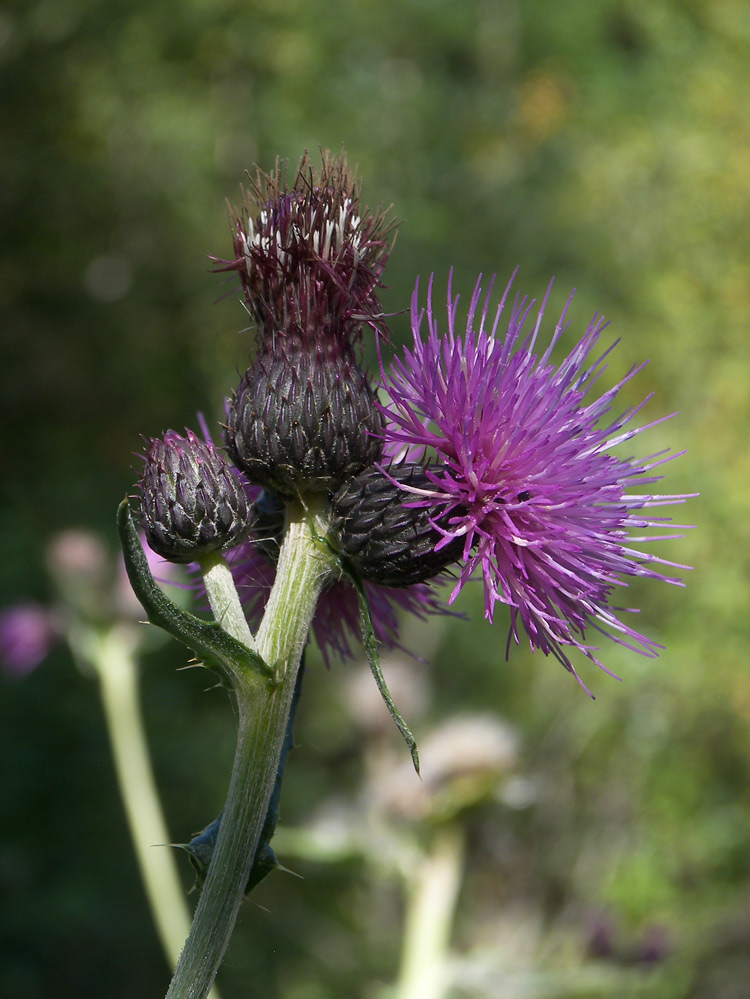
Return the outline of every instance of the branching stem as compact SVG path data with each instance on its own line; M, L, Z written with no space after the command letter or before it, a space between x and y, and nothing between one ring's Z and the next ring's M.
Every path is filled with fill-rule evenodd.
M193 921L193 925L167 995L169 999L203 999L207 995L230 938L242 900L272 792L300 661L320 593L334 566L332 558L316 540L327 533L324 498L316 503L288 502L285 533L279 556L276 578L256 640L258 655L273 669L272 679L255 670L234 672L231 680L237 709L239 732L233 771L215 850Z

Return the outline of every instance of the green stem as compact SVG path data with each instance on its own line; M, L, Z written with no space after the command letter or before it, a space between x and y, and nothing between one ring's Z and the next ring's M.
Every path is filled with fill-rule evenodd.
M119 787L142 879L161 943L171 969L175 967L190 924L189 910L172 851L168 849L169 835L161 807L148 751L140 705L138 664L134 654L137 640L131 627L119 626L100 633L86 627L78 631L73 643L77 653L94 667L97 674ZM219 999L217 990L212 990L212 999Z
M233 681L239 732L233 770L216 846L190 932L167 995L169 999L202 999L207 995L228 944L244 894L275 780L300 661L319 595L333 566L329 557L315 539L326 534L325 502L322 498L315 506L290 501L287 505L286 532L279 556L276 578L257 637L258 654L275 670L272 682L253 670L234 675Z
M402 952L402 962L396 994L397 999L442 999L448 988L445 966L463 866L464 840L459 823L449 823L435 830L429 851L415 867L408 888L406 922Z
M207 595L214 617L224 630L233 637L242 642L253 651L257 651L257 646L244 614L230 569L224 557L218 552L199 560L200 566Z

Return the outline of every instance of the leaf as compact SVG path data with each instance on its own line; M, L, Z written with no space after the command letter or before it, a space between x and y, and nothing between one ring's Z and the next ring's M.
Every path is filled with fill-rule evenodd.
M395 723L409 748L415 771L419 776L420 772L418 749L415 738L397 708L388 689L380 664L369 601L362 580L350 572L349 573L358 595L361 627L363 640L369 665L381 695Z
M127 496L118 508L118 528L127 574L134 592L146 611L150 622L160 627L188 647L207 666L219 669L229 680L254 674L270 680L275 678L274 670L259 655L225 632L217 622L203 620L181 609L168 598L154 580L134 524Z

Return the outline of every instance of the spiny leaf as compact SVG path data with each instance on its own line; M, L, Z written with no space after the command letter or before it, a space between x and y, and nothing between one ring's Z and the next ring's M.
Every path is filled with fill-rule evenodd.
M118 508L118 528L127 573L133 590L146 611L150 622L160 627L191 649L205 665L218 669L231 679L243 675L255 674L270 680L274 678L274 670L256 653L224 631L217 622L208 622L182 610L167 597L156 583L151 573L133 521L127 496Z

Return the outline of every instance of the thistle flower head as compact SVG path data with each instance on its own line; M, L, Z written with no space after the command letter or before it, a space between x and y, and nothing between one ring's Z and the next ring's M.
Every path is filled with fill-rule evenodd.
M534 302L521 297L505 312L512 279L489 326L489 292L484 297L478 280L470 303L464 335L457 331L458 298L453 298L449 283L447 321L444 334L433 309L431 281L426 311L420 310L416 288L412 302L413 347L382 377L391 401L385 409L387 446L420 449L430 464L425 466L426 483L418 488L402 483L400 488L411 494L410 504L429 511L432 525L440 537L436 550L462 542L460 574L450 601L476 571L484 578L485 614L491 621L497 602L510 607L510 640L519 641L519 620L533 648L554 656L575 673L565 648L573 646L598 663L586 636L590 628L651 657L657 654L656 644L621 621L609 599L635 575L679 583L654 567L664 561L633 546L675 535L661 533L667 519L652 514L652 509L683 501L686 497L627 492L631 486L648 486L659 480L650 472L670 457L663 452L641 460L618 457L612 449L654 425L625 429L647 400L614 418L611 411L618 392L641 368L633 368L621 382L592 400L589 394L601 374L608 351L592 360L605 323L595 316L584 335L560 363L552 363L552 351L564 333L570 298L546 348L538 340L549 292L534 316ZM426 317L427 339L419 334Z
M274 171L267 174L257 170L240 211L231 211L235 259L221 262L218 269L237 271L261 341L270 336L291 335L304 339L341 338L347 341L357 334L364 322L385 333L377 291L392 241L393 225L382 210L373 212L361 205L356 175L349 171L344 153L334 157L326 151L319 171L313 170L305 153L290 187L278 160Z
M443 537L433 523L429 509L413 506L411 494L404 489L430 488L429 466L407 462L390 465L387 476L375 465L345 483L332 497L332 536L334 545L349 567L364 579L389 587L405 587L432 579L461 557L464 541L458 538L446 545L440 543Z
M245 489L236 472L212 443L204 441L188 429L186 438L169 429L164 436L150 440L144 459L144 466L139 483L143 524L148 543L155 552L171 562L189 563L213 552L222 551L239 543L249 530L248 505Z
M377 460L382 452L382 416L376 405L374 391L366 374L355 364L350 347L338 350L332 344L316 343L307 349L295 340L284 339L278 342L275 350L264 350L255 358L229 402L224 437L231 459L253 482L285 496L335 490L346 480Z

